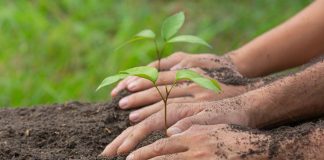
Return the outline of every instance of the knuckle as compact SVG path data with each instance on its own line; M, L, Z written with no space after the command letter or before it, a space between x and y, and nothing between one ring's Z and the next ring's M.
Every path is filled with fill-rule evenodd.
M129 127L125 130L121 133L124 134L131 132L134 128L134 126L131 126Z
M200 89L200 86L195 83L193 83L193 82L189 84L188 87L189 90L193 90L197 91L197 89ZM193 93L193 95L196 95L196 93Z
M142 133L146 133L151 132L152 126L153 125L155 125L151 122L155 122L154 117L152 116L150 116L141 122L139 124L138 131L139 129Z
M193 124L192 120L190 118L186 118L180 121L180 125L191 128Z
M176 112L178 116L182 118L183 117L187 117L191 115L192 115L192 114L194 111L188 107L178 106L177 111L178 112ZM182 105L184 104L180 104L178 105Z
M211 140L209 135L205 133L201 133L201 132L203 129L204 128L196 127L198 128L193 131L193 130L188 131L193 133L191 133L192 135L192 142L193 142L196 143L194 142L200 143L198 142L203 143L204 143L205 148L207 145L208 147L208 142L210 142L210 140Z
M181 60L180 64L182 67L183 68L188 68L192 66L192 64L190 60L186 58L186 59Z
M158 154L162 153L165 147L168 140L166 139L161 139L159 140L154 143L153 150L154 153Z
M208 92L204 92L198 95L197 94L198 99L204 100L208 100L213 99L215 95L214 94L207 91Z
M193 153L192 157L193 155L193 158L199 158L208 156L212 153L208 150L204 149L205 150L197 150Z
M190 128L190 130L194 130L193 131L201 129L201 126L199 125L193 124Z

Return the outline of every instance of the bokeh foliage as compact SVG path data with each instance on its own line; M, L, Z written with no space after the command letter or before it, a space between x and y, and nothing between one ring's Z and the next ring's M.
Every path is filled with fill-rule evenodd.
M178 1L146 0L83 0L0 0L0 107L19 106L30 106L39 104L58 103L74 100L89 101L93 102L104 101L109 98L107 91L94 92L96 88L103 78L122 69L146 64L154 59L154 46L149 41L136 43L114 53L113 49L141 30L147 28L158 31L164 18L182 9L186 14L186 23L180 33L199 35L215 47L211 50L196 45L175 45L173 50L178 50L181 46L181 50L197 53L202 52L209 52L217 54L222 54L234 49L287 19L309 4L311 0L231 0L182 0Z

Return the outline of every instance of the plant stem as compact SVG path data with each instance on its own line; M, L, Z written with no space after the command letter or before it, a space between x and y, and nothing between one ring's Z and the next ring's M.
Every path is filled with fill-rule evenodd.
M165 129L165 135L167 135L167 127L168 129L167 120L167 98L165 102L164 100L164 115Z
M167 135L167 131L166 133L168 127L167 118L167 104L169 96L171 92L171 91L175 85L176 83L176 81L174 81L173 84L169 90L168 90L167 86L165 86L166 94L165 100L163 100L164 104L164 115L165 129L166 134L165 132L166 136Z
M160 70L160 66L161 56L160 52L156 39L154 41L156 52L157 57L158 61L158 68L157 68L159 72Z
M167 87L165 87L166 91L166 97L163 96L160 90L155 83L154 86L158 92L160 96L161 97L164 104L164 116L165 132L166 136L167 135L166 133L168 125L167 127L167 104L169 92L168 93Z
M154 86L157 90L160 96L165 103L165 99L160 90L156 85L157 84L153 84Z
M164 105L164 116L165 128L165 132L166 136L167 134L166 132L168 127L167 122L167 104L168 98L173 87L175 83L174 83L170 89L169 91L166 85L165 88L166 96L164 97L159 89L155 83L154 86L157 90L159 94L163 101ZM161 58L164 52L166 44L163 44L161 51L159 49L158 44L155 38L154 41L156 52L157 57L158 61L158 66L157 68L160 73L161 69Z

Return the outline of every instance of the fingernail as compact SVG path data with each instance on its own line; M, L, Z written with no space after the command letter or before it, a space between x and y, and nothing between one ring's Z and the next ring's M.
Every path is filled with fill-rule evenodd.
M100 153L97 157L102 158L107 157L102 153L104 152Z
M97 156L99 157L107 157L109 156L104 154L105 151L104 151Z
M125 109L126 108L128 103L128 99L126 98L124 98L120 100L119 103L120 108Z
M127 87L128 89L132 91L133 90L136 88L137 84L134 82L130 83Z
M167 132L169 135L173 135L181 133L181 129L180 129L176 127L173 127L169 129L168 128Z
M111 91L111 95L114 96L117 94L117 88L115 88Z
M133 154L129 154L126 159L127 160L133 160L134 159L134 155Z
M137 112L132 112L131 114L130 112L129 118L131 121L136 122L138 121L139 115Z

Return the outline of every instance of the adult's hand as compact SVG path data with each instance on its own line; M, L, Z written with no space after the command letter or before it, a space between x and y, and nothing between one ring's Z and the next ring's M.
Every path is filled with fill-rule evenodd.
M241 105L246 104L245 100L239 100L237 98L233 98L233 100L227 99L221 101L213 102L191 103L173 103L168 106L167 121L168 126L175 125L167 130L167 134L170 135L178 134L188 129L191 125L200 124L221 124L225 123L236 124L245 126L249 126L250 119L250 115L249 110ZM165 129L164 122L164 110L160 110L159 112L153 114L139 123L127 129L106 147L102 154L102 155L107 156L115 156L120 154L127 153L135 148L136 145L143 140L143 139L154 131L162 130ZM240 101L243 103L239 104Z
M131 153L127 158L127 160L181 160L210 159L259 159L267 159L269 142L270 136L258 133L250 133L246 131L241 131L230 125L221 124L219 125L196 125L191 127L184 133L159 140L147 146L141 148ZM256 153L258 154L251 154Z
M222 99L235 96L244 93L249 89L245 86L239 86L227 85L220 83L222 90L220 93L216 93L210 90L203 88L198 85L194 83L190 83L188 84L183 84L176 87L171 93L171 97L176 97L168 99L168 103L199 103L205 101L213 101ZM155 88L151 89L134 93L124 98L120 102L122 103L125 98L128 102L129 108L137 107L137 106L146 104L151 102L160 100L160 96L155 94L157 94ZM162 100L158 102L136 110L132 111L129 116L129 120L135 123L137 123L143 120L153 114L164 109L164 104ZM145 82L140 84L145 85Z
M195 102L204 101L218 100L220 99L232 97L243 93L247 91L247 87L243 85L228 85L221 83L220 84L222 88L222 92L216 93L210 90L204 88L194 83L188 83L184 82L175 86L168 97L172 98L176 98L176 100L171 100L174 102L190 102L197 101ZM152 85L150 81L143 79L138 79L130 83L129 90L133 92L132 94L128 96L121 99L119 103L120 108L125 109L130 109L153 104L158 102L162 100L156 88ZM165 95L165 86L170 88L175 79L176 71L165 71L160 73L160 75L157 84L161 92ZM205 76L210 78L205 71L199 68L190 68L193 70Z
M212 68L226 67L231 68L235 68L228 57L224 56L218 56L211 54L190 54L182 52L176 52L168 57L161 59L160 64L160 70L164 71L169 70L175 70L185 68L192 68L194 67L207 68L211 69ZM134 85L134 84L131 85L132 82L136 81L141 78L135 77L129 77L122 81L112 90L111 94L112 96L116 96L121 90L125 89L129 89L130 91L137 90L142 90L147 88L141 88L140 86L133 89ZM158 68L158 61L155 61L147 65ZM174 82L172 81L164 81L164 84L171 84ZM159 76L162 77L161 80L165 79L170 80L165 78L163 74Z

